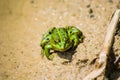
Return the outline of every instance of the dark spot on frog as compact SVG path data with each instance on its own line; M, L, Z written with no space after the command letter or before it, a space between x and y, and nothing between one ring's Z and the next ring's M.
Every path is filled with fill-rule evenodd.
M51 32L48 33L51 34Z
M49 40L49 38L46 38L46 40Z
M72 32L73 31L70 31L70 35Z

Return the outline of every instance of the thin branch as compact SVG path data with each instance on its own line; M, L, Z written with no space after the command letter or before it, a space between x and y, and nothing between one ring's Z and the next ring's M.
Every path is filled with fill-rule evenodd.
M109 25L108 26L106 35L103 45L102 49L100 53L97 62L96 60L97 65L95 66L97 66L95 70L94 70L86 76L83 80L92 80L96 78L104 72L107 64L107 57L110 53L110 50L112 46L112 41L113 43L114 36L117 26L120 16L120 9L117 9L113 15Z

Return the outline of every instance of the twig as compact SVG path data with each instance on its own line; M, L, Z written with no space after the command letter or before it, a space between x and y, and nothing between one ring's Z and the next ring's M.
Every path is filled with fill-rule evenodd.
M107 32L103 45L102 50L99 55L97 62L96 60L97 66L95 70L94 70L86 76L83 80L92 80L96 78L104 72L107 64L107 57L110 53L110 50L112 46L112 41L113 43L114 36L117 26L118 20L119 22L120 13L120 9L117 9L113 15L111 21L109 25L108 24Z
M114 62L114 64L118 64L120 61L120 55L119 55Z

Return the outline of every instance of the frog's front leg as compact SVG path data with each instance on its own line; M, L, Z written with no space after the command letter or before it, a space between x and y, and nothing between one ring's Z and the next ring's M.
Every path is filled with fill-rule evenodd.
M46 45L44 48L45 53L46 57L50 60L52 60L53 57L50 53L50 49L52 49L52 46L50 45Z
M73 49L77 47L80 42L79 37L75 34L71 36L70 39L70 40L73 44Z

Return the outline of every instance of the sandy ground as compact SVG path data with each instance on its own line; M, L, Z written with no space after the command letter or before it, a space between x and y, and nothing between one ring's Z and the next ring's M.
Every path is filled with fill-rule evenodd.
M120 0L67 0L0 0L0 80L82 80L88 73L94 69L94 65L90 65L90 62L95 58L96 58L100 51L102 47L102 45L106 32L107 26L109 23L111 16L115 9L120 8ZM39 46L42 36L49 28L54 26L57 27L63 27L67 25L73 25L80 29L83 33L85 36L84 42L79 45L76 50L75 54L71 56L69 55L64 55L61 57L54 53L54 57L53 61L46 60L46 56L42 58L40 54L41 52L41 47ZM116 55L120 55L120 36L116 34L114 43L113 50ZM115 80L119 80L120 73L115 73L113 72L112 76L111 74L111 79ZM68 59L71 59L71 62L68 61ZM101 78L96 79L101 80Z

